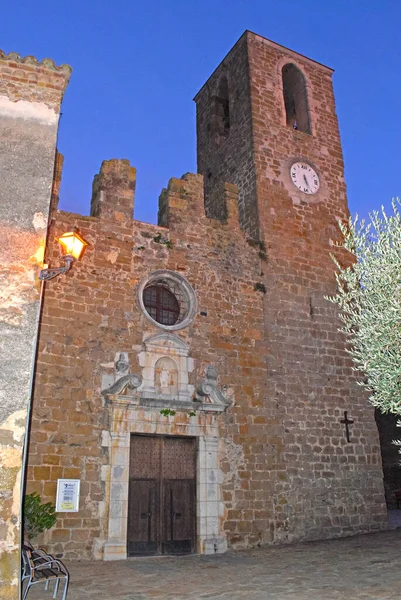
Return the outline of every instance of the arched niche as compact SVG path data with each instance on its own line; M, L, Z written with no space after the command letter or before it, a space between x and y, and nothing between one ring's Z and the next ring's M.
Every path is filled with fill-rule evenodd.
M144 398L169 398L181 401L189 401L194 391L194 386L189 384L189 374L194 369L193 359L189 357L189 346L177 336L168 332L164 332L146 338L143 343L143 349L138 355L138 361L142 371L143 384L138 390Z

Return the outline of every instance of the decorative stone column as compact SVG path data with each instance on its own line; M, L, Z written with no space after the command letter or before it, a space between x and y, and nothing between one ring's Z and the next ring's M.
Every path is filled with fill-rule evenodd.
M128 500L130 437L130 433L115 434L113 433L110 438L111 443L110 452L110 467L108 475L109 498L108 505L108 538L104 548L104 560L118 560L126 558L127 534Z
M220 518L223 514L224 509L221 497L221 474L218 465L219 437L204 436L199 438L197 476L198 476L197 495L197 519L198 545L200 553L205 554L224 553L227 549L227 543L225 535L221 531Z

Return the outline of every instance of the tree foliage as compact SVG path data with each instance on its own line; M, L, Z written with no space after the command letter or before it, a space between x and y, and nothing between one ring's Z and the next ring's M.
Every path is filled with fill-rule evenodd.
M400 200L394 200L392 204L393 212L389 217L382 206L381 212L375 211L369 215L369 221L350 218L347 224L339 224L344 237L341 246L354 256L354 260L352 266L342 267L337 259L333 257L338 270L336 274L338 289L337 295L327 298L339 306L343 329L350 341L349 351L357 369L366 375L360 383L370 391L370 401L383 412L401 413L401 227Z

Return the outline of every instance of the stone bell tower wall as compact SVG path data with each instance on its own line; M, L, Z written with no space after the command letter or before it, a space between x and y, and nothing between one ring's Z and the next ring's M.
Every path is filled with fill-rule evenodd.
M335 307L324 298L335 292L334 266L329 253L336 252L345 265L351 259L334 248L332 242L340 239L337 220L348 218L342 151L334 100L331 69L247 31L217 69L196 97L198 120L198 166L204 174L211 164L219 178L242 182L242 226L264 244L265 258L262 262L263 282L267 289L264 301L264 328L268 347L266 399L274 403L285 433L280 478L274 498L276 540L307 539L340 535L386 527L379 439L372 410L365 395L357 385L358 375L353 371ZM310 127L309 134L287 125L283 90L282 67L289 63L296 66L305 81ZM217 148L208 134L208 119L212 111L209 96L223 74L228 80L231 123L232 129ZM290 178L290 167L295 162L308 162L320 177L320 189L315 195L308 195L298 190ZM351 443L347 442L343 420L345 409L354 423L351 427ZM250 228L245 215L257 215L258 232ZM241 110L236 105L240 87L243 94ZM249 145L253 148L245 158L241 150ZM241 67L242 80L236 76Z
M277 531L277 538L292 539L341 535L387 527L379 439L373 411L365 393L356 385L360 375L352 371L352 362L346 351L346 339L339 331L338 309L324 298L335 292L334 266L330 254L336 251L332 243L341 239L337 221L348 219L348 212L342 150L334 99L331 69L252 34L248 38L249 68L251 86L254 151L261 235L266 245L268 264L266 271L265 324L271 350L268 360L269 390L279 405L286 437L283 458L287 470L280 497L281 507L277 509L277 520L283 524L283 532ZM283 88L282 67L290 62L303 73L309 107L310 134L296 130L286 124ZM298 190L290 179L290 165L296 161L307 162L319 173L320 189L315 195L307 195ZM349 443L345 435L344 410L353 421ZM351 259L343 252L337 252L340 263L347 264Z
M244 34L195 97L197 112L197 144L198 172L204 176L205 198L206 213L219 219L225 212L216 193L224 182L229 182L238 186L239 200L239 215L241 227L254 239L259 238L259 221L256 190L256 176L254 168L254 152L248 56L247 36ZM229 103L229 133L225 137L220 135L216 121L216 103L219 92L219 85L222 78L227 78Z

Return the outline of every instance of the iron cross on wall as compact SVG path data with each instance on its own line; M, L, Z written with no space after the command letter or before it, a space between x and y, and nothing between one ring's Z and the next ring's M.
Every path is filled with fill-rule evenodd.
M349 425L353 424L354 422L354 420L348 419L348 416L347 411L344 411L344 419L341 419L340 422L341 424L345 424L345 431L347 442L349 443L351 442L350 437L350 432Z

